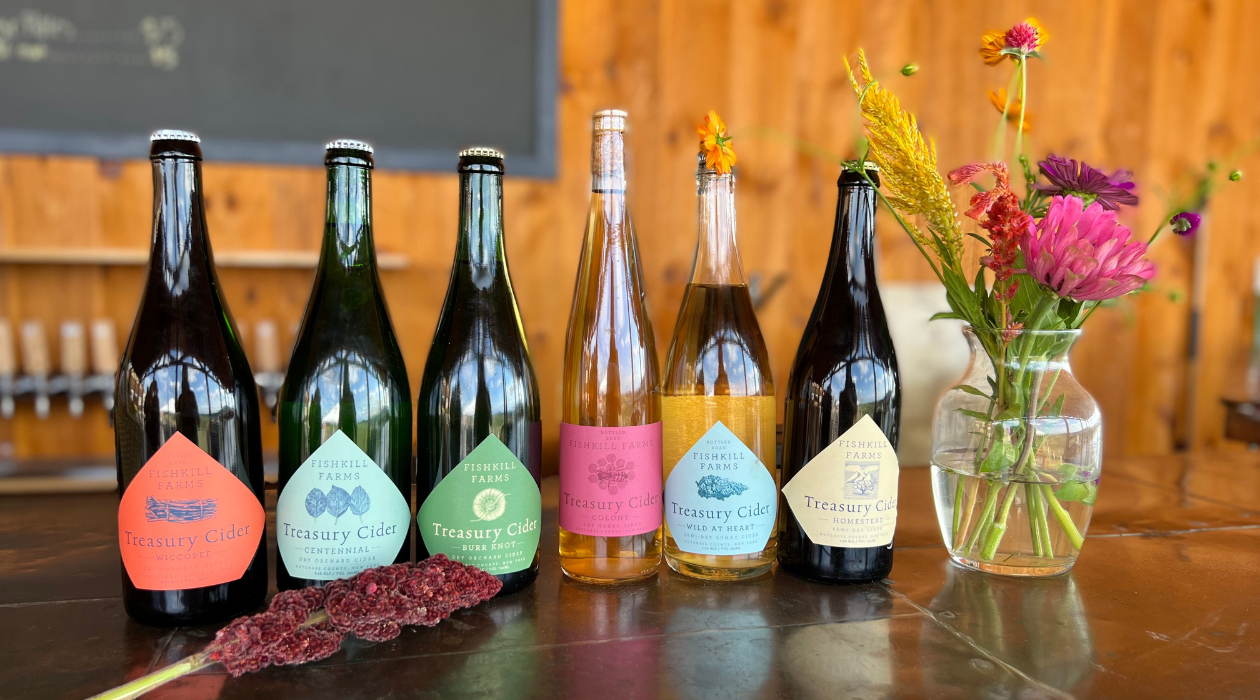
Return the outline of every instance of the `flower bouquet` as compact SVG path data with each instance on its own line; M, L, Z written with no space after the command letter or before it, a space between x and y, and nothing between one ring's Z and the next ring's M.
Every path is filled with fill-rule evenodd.
M956 168L945 179L937 171L935 149L892 93L872 76L863 53L859 50L857 75L846 62L868 136L868 159L878 164L883 187L879 194L944 285L950 310L933 317L963 320L973 361L962 381L946 393L938 407L933 436L933 488L943 537L954 561L980 570L1019 575L1051 575L1068 570L1078 556L1096 497L1101 465L1101 417L1096 403L1074 379L1066 356L1086 320L1105 302L1144 288L1155 269L1145 256L1149 242L1138 241L1117 218L1117 209L1139 203L1129 171L1106 173L1079 161L1050 155L1035 172L1023 151L1023 138L1031 121L1026 113L1029 63L1045 44L1046 32L1032 19L1003 32L985 34L980 54L988 65L1013 65L1010 89L989 94L1002 116L994 141L995 161ZM948 187L974 187L966 214L980 231L963 233ZM1008 127L1015 133L1014 154L1022 181L1022 197L1011 181L1011 168L1002 159ZM976 271L966 273L964 241L969 236L983 244ZM1190 211L1168 221L1176 232L1188 235L1199 220Z

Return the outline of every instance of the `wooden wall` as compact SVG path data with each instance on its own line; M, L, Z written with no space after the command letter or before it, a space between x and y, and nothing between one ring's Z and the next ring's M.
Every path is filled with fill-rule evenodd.
M1260 3L1243 0L867 1L857 0L570 0L562 5L559 173L555 180L508 179L505 204L509 258L541 384L549 459L554 459L564 335L588 199L589 117L598 108L628 109L631 195L661 355L665 352L695 247L694 126L707 109L718 109L737 138L739 235L745 268L767 280L786 273L788 282L760 313L778 384L782 386L821 276L834 214L838 167L765 135L768 127L848 156L858 135L854 100L841 60L863 45L876 71L919 116L923 130L937 141L942 170L985 158L997 117L985 93L1006 84L1010 67L987 68L976 55L980 34L1035 15L1052 33L1043 61L1032 64L1030 110L1036 121L1029 152L1070 154L1105 168L1130 167L1141 184L1142 208L1127 215L1136 232L1150 232L1162 215L1165 195L1181 177L1260 135L1260 45L1248 34L1260 24ZM1220 395L1236 387L1248 344L1252 262L1260 252L1253 204L1260 196L1260 167L1253 175L1224 189L1211 203L1206 251L1206 306L1194 386L1187 383L1193 243L1166 235L1155 247L1160 291L1095 315L1074 357L1077 372L1105 409L1109 454L1162 454L1183 444L1212 446L1222 441ZM0 246L143 247L149 243L151 189L148 162L26 156L0 156ZM417 387L447 279L454 243L458 191L455 175L377 172L374 205L378 248L408 255L410 269L382 273L394 320ZM323 169L212 164L205 167L209 223L215 250L317 249L321 231ZM126 336L144 272L136 267L0 266L0 316L44 320L51 333L66 318L112 317ZM59 402L50 421L37 421L26 406L13 422L0 422L0 442L11 441L17 457L111 454L113 437L99 408L72 422ZM235 318L248 326L265 317L278 320L286 346L309 291L310 271L221 270ZM879 231L883 280L926 280L931 275L903 234L885 219ZM921 66L913 78L896 73L908 61ZM1194 425L1187 425L1187 392L1193 393ZM266 445L276 445L275 429L267 426Z

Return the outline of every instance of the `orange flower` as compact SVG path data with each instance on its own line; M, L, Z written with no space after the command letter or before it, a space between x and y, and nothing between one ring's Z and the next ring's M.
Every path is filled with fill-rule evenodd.
M1002 49L1005 48L1005 33L1000 31L989 31L983 35L981 41L982 45L978 52L986 65L995 66L1002 62L1007 56L1001 53Z
M706 168L712 169L724 174L729 173L736 160L735 154L730 145L731 138L726 132L726 128L724 123L714 110L710 110L696 131L701 136L700 149L705 156Z
M1013 98L1007 108L1007 90L1003 88L996 91L989 91L990 101L999 113L1006 110L1006 120L1018 126L1023 107L1022 102L1019 98ZM1031 130L1033 118L1031 113L1023 115L1023 132L1028 134Z

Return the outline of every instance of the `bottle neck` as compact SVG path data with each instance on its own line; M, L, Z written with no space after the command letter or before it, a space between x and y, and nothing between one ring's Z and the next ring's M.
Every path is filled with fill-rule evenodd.
M601 250L608 247L622 248L629 242L625 236L632 233L628 226L625 192L626 184L624 166L624 135L622 131L595 129L593 138L591 167L592 175L591 217L588 223L588 235L597 237L592 243Z
M624 165L624 131L613 129L596 129L592 143L591 171L592 175L592 192L612 196L624 196L626 184Z
M460 225L456 253L456 263L496 272L502 267L503 252L502 199L502 173L477 171L460 173L461 198L460 207Z
M746 281L736 243L735 209L734 204L734 178L732 174L721 174L701 169L697 175L700 225L698 245L690 284L745 285Z
M209 246L205 233L204 206L201 191L201 164L190 158L166 157L152 160L154 184L154 217L150 263L150 284L156 283L168 291L171 296L180 296L194 286L203 276L209 264Z
M327 168L327 187L326 222L321 254L321 267L325 272L340 271L344 273L367 272L373 269L375 261L371 216L371 170L365 166L342 164L330 164Z
M828 284L840 284L845 286L855 303L863 305L870 301L875 283L874 254L874 223L876 192L867 183L851 184L841 182L835 226L826 276Z

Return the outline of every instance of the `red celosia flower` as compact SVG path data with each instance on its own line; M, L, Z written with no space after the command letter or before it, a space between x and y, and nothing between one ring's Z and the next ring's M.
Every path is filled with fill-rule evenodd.
M95 697L131 698L192 672L220 662L234 677L273 665L294 665L326 658L337 652L347 632L372 642L396 638L404 625L433 626L459 608L470 607L493 597L501 588L501 582L488 573L438 554L416 564L399 564L366 570L351 578L333 581L323 588L312 587L276 594L266 612L238 618L222 628L208 648L181 661L176 668L161 669Z
M292 665L325 658L336 652L347 633L372 642L388 641L398 636L405 625L433 626L457 609L471 606L493 597L503 585L496 578L478 569L448 559L440 553L418 564L399 564L368 569L351 578L332 581L324 587L278 593L265 613L239 618L220 631L210 648L209 659L221 662L234 677L272 665Z
M990 234L990 253L980 258L981 263L993 271L996 281L994 292L999 300L1009 302L1018 290L1018 283L1009 281L1015 271L1021 239L1028 233L1035 230L1035 223L1031 216L1020 209L1018 197L1010 188L1008 168L1003 162L963 166L949 173L950 182L958 186L968 184L984 172L992 173L996 181L994 187L986 191L977 192L971 199L971 208L964 213L975 220Z
M318 625L302 627L310 616L324 605L324 590L314 587L278 593L265 613L238 618L220 630L211 646L210 659L218 661L235 677L271 665L288 665L326 658L337 651L345 633Z

